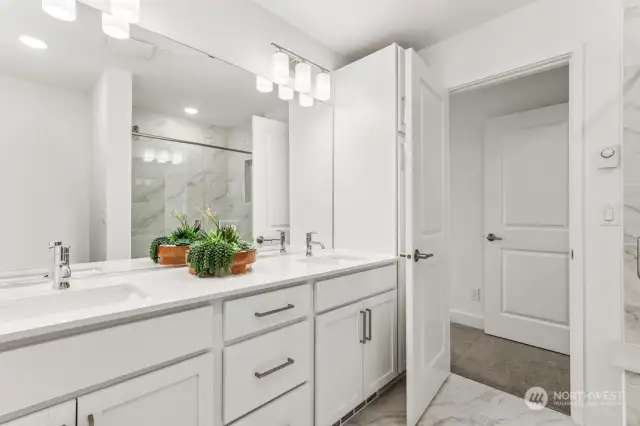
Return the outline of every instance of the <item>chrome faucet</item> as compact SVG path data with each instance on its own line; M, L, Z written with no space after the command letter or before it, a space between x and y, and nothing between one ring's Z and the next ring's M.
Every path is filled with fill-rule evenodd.
M278 230L279 234L280 234L278 238L266 238L262 236L257 237L256 241L258 244L262 244L266 242L270 242L279 241L280 243L280 253L285 255L286 251L286 232L281 230Z
M50 242L50 250L53 250L52 261L48 277L53 281L53 290L61 290L70 288L70 283L68 279L71 277L71 269L69 265L70 255L69 257L70 250L70 246L63 246L61 241Z
M313 241L312 238L313 235L317 234L317 232L308 232L306 235L306 256L309 257L313 256L312 247L314 245L318 245L323 249L325 249L325 245L321 242L317 241Z

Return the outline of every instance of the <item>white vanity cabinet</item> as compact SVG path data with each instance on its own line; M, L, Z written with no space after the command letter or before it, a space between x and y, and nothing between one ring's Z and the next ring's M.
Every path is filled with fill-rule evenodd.
M77 398L78 426L135 426L142 425L165 426L211 426L213 422L213 404L214 392L213 373L214 363L212 354L206 354L180 363Z
M76 423L76 401L72 400L49 408L15 420L3 424L3 426L74 426Z

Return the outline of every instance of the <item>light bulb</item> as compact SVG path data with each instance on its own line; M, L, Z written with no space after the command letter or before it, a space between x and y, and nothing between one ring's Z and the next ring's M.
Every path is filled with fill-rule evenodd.
M292 100L294 97L294 90L291 88L287 86L280 85L279 88L278 95L281 100Z
M265 93L269 93L273 91L273 82L260 76L256 76L256 89L260 92Z
M117 18L128 23L133 24L140 22L140 0L111 0L111 14Z
M306 63L298 63L295 68L295 90L302 93L309 93L311 90L311 66Z
M102 28L104 33L110 37L121 40L128 39L130 36L130 24L123 20L114 16L103 12L102 15Z
M161 164L166 163L169 161L170 157L169 151L165 150L163 150L159 152L157 156L157 162Z
M321 73L316 76L316 81L315 94L317 99L323 101L328 101L331 97L331 78L329 73Z
M195 115L199 113L198 109L191 107L186 107L184 110L186 114L191 115Z
M299 93L299 103L301 107L309 107L313 106L314 102L314 101L313 97L303 93Z
M146 149L144 153L143 160L145 162L153 162L155 159L155 151L152 149Z
M182 152L178 151L179 152L174 152L172 156L172 162L174 165L178 165L182 163L183 161L183 157Z
M77 14L76 0L42 0L42 7L43 11L53 17L63 21L70 22L76 20Z
M26 35L22 35L18 38L23 44L33 49L43 50L48 48L47 44L43 41L39 39Z
M290 78L289 57L286 53L282 52L277 52L273 54L272 60L273 74L273 79L276 83L281 84L287 84Z

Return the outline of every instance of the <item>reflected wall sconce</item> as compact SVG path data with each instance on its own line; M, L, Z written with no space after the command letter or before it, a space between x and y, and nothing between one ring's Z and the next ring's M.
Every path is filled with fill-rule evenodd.
M291 68L294 63L294 68L293 85L296 91L307 96L300 98L300 105L307 106L313 106L313 96L322 101L328 101L331 97L331 86L330 71L314 62L307 59L275 43L270 44L278 50L272 57L272 65L273 81L279 84L279 98L285 100L291 100L294 95L285 89L293 90L288 86L291 80ZM266 83L261 81L261 77L257 77L257 90L264 92L268 92ZM315 92L314 94L312 81L313 81L312 67L316 68L320 72L316 75L315 84Z

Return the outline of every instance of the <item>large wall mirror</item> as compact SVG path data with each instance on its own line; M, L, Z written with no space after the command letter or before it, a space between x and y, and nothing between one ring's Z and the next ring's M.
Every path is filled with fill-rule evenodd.
M184 213L192 220L201 219L201 212L207 207L218 213L221 222L234 225L242 236L255 241L257 236L270 236L280 229L287 231L292 246L303 246L305 232L318 231L328 247L332 246L332 210L333 112L330 105L317 101L308 108L279 98L277 89L267 93L256 89L256 76L225 61L133 25L130 40L109 39L101 30L101 12L79 3L77 21L69 23L50 18L41 9L41 0L5 0L0 5L0 120L3 130L0 181L3 197L0 219L6 243L0 249L0 271L47 269L50 261L49 241L60 240L71 247L71 260L73 264L148 257L150 241L178 226L173 213Z

